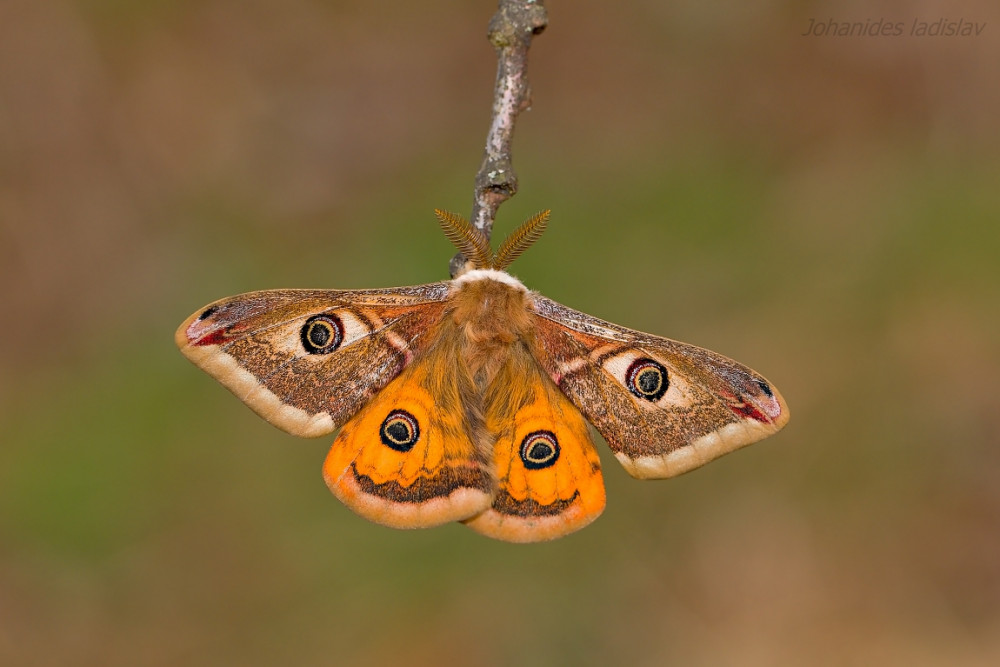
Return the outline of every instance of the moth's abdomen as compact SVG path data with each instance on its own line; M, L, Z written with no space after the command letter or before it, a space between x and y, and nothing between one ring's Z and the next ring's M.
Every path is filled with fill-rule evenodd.
M462 337L461 348L462 359L480 387L489 386L510 352L511 346L530 340L533 335L534 322L529 292L515 279L500 271L474 271L455 280L449 306L449 313L458 334Z

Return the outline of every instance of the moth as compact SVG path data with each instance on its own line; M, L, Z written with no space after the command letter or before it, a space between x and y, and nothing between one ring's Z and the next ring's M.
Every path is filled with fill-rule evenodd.
M322 467L331 492L361 517L395 528L429 527L456 520L489 537L516 543L558 538L590 524L606 507L600 460L587 422L593 425L628 472L636 478L668 478L777 432L790 419L787 405L773 385L755 371L712 351L618 326L564 306L528 289L504 269L541 235L549 218L548 210L528 219L493 252L487 238L459 215L436 210L443 231L468 261L452 280L416 286L366 290L272 290L252 292L214 302L187 318L175 333L182 354L218 380L267 421L295 436L316 437L339 431Z

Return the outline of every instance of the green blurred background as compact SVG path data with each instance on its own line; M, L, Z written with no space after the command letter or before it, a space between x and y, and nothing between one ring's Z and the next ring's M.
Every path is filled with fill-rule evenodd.
M0 493L0 665L266 665L279 664L1000 665L1000 8L995 2L609 2L549 0L550 26L530 52L535 106L520 121L514 151L522 191L500 210L498 236L541 207L553 209L549 233L513 267L523 282L560 302L621 324L710 347L760 370L783 391L794 417L781 434L674 481L631 480L604 450L608 510L593 526L555 543L521 546L487 540L456 524L428 531L394 531L358 519L327 492L319 468L332 438L298 441L262 421L175 350L172 333L183 317L220 296L272 287L382 287L442 279L452 252L431 215L434 206L468 212L488 121L496 59L484 36L494 2L7 0L0 9ZM987 23L980 37L803 38L809 20L934 21L942 17Z

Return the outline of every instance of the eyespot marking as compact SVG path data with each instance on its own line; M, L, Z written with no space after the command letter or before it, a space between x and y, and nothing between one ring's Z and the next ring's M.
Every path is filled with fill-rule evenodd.
M420 437L419 423L413 415L404 410L397 409L390 412L380 427L380 436L381 442L392 449L404 453L410 451Z
M520 449L520 457L526 469L533 470L541 469L551 466L558 460L560 449L555 434L546 430L540 430L528 434L522 441Z
M300 331L300 336L304 349L311 354L327 354L337 349L343 341L344 331L343 323L336 315L328 314L320 314L308 318Z
M650 358L639 358L632 362L625 374L625 383L630 392L638 398L652 402L659 400L666 392L669 387L669 382L667 370L663 365Z
M765 382L758 379L755 383L767 397L772 398L774 395L772 390L769 385Z

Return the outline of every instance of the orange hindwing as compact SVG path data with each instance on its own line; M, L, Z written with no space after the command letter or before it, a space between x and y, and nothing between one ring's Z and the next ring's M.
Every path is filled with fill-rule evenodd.
M522 347L516 350L487 398L486 420L488 431L497 436L493 454L498 486L490 509L466 522L469 527L487 536L512 542L529 542L556 538L582 528L600 515L605 505L605 493L599 458L583 416L538 367Z
M469 518L490 506L494 484L488 460L473 443L459 395L460 376L455 373L454 351L446 340L407 368L344 426L331 448L323 467L324 477L332 492L356 513L372 521L398 528L427 527Z

